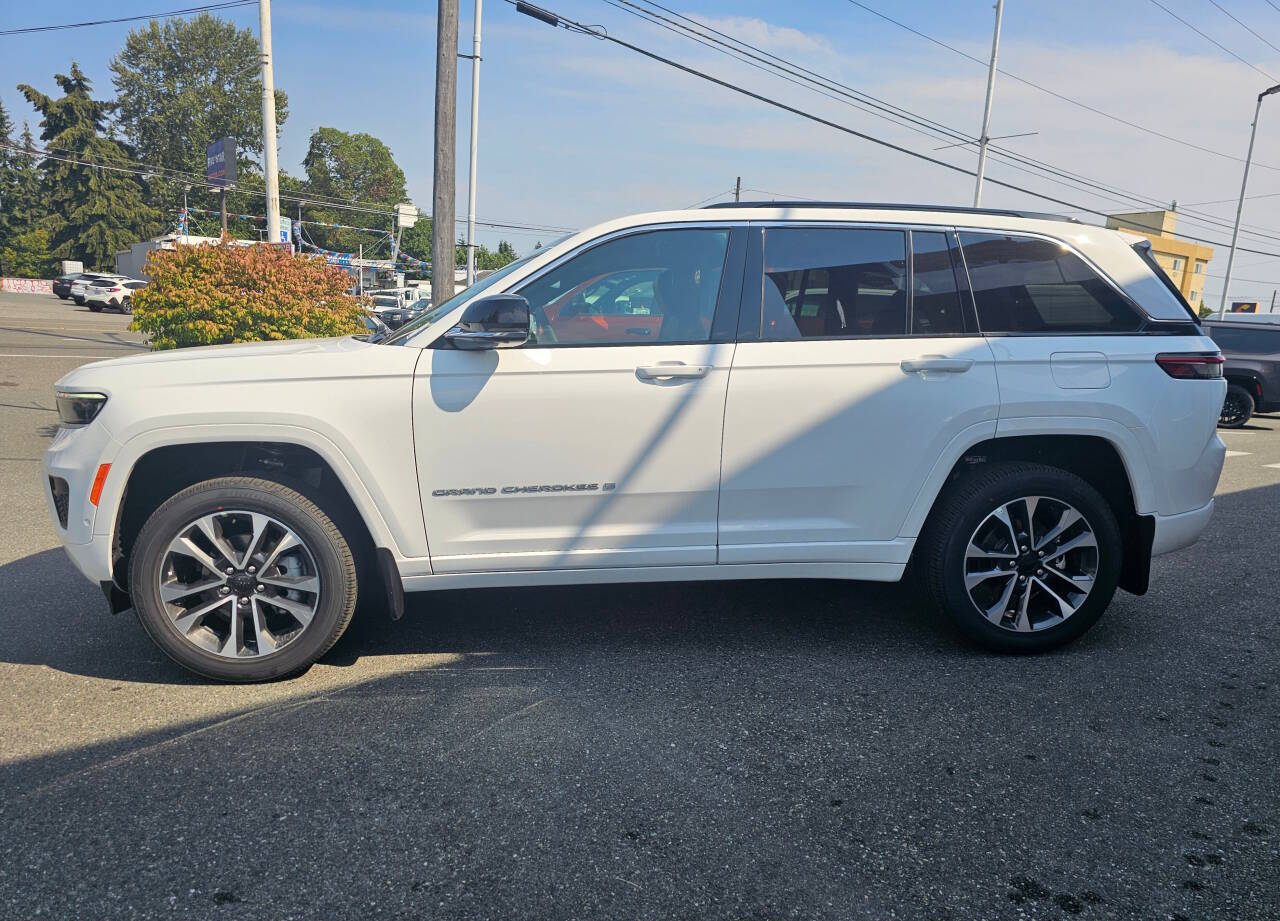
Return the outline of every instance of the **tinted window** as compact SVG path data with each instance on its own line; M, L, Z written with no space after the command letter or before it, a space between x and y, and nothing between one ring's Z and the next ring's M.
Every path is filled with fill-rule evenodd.
M957 286L952 253L947 233L912 231L912 314L911 333L918 335L931 336L959 334L965 332L961 297Z
M1055 333L1124 332L1138 329L1141 318L1119 293L1099 277L1085 262L1058 243L1035 238L963 232L959 233L982 332L1044 332Z
M1240 326L1215 326L1205 327L1211 337L1224 351L1248 354L1280 354L1280 329L1273 330L1257 329Z
M533 328L532 344L645 344L659 342L708 342L731 230L691 228L643 232L608 241L566 261L518 291L529 301Z
M905 234L901 231L824 228L768 228L764 236L763 339L786 340L805 338L903 335L906 331L906 287Z

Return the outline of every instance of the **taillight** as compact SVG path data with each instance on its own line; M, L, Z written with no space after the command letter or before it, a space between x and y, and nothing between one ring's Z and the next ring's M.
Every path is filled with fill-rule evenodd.
M1224 357L1219 353L1163 353L1156 356L1156 361L1169 376L1179 379L1219 379L1223 377Z

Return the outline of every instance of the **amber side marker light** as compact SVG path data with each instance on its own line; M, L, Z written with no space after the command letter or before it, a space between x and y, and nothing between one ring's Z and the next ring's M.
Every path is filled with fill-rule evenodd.
M99 466L92 485L89 500L94 507L98 506L104 485L111 466L108 462Z
M1219 379L1223 377L1224 357L1217 353L1163 353L1156 356L1156 361L1169 376L1179 379Z

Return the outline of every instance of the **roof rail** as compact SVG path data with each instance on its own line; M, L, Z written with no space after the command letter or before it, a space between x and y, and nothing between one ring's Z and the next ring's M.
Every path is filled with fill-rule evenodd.
M1051 213L1002 209L980 208L961 206L865 202L831 201L800 201L781 200L777 201L747 201L718 203L702 206L706 209L765 208L797 208L865 210L893 210L927 212L969 213L1079 223L1076 219Z

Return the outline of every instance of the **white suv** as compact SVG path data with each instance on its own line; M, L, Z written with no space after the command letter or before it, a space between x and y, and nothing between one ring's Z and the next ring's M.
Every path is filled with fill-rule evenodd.
M119 610L132 604L149 635L175 660L204 676L255 681L297 672L333 646L361 602L402 612L403 592L483 586L759 578L901 579L909 567L935 605L978 642L1005 651L1047 650L1081 635L1101 616L1116 588L1145 592L1151 556L1190 545L1208 522L1225 451L1215 429L1225 390L1219 351L1134 237L1072 221L1000 211L801 203L748 205L641 215L612 221L539 250L439 305L379 345L353 338L262 343L157 353L82 366L56 384L63 424L45 456L51 513L74 561Z

